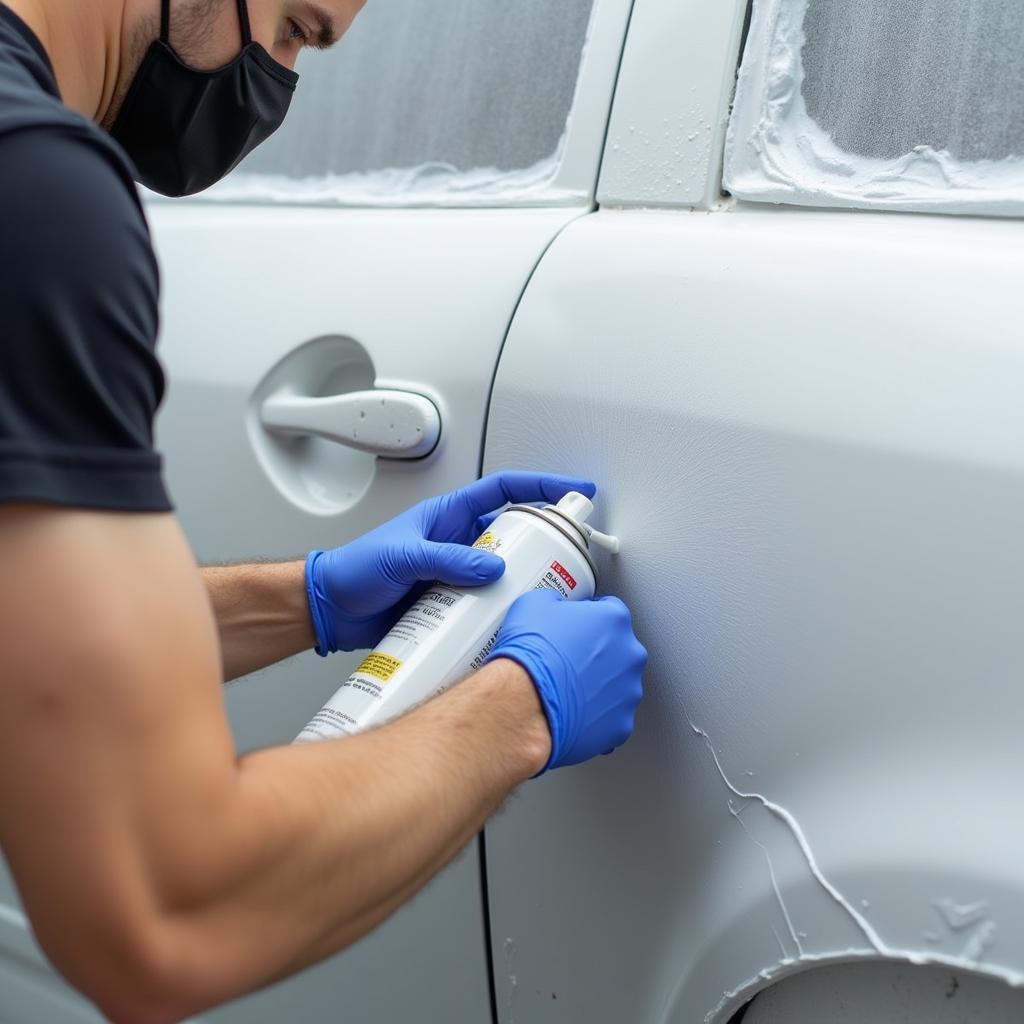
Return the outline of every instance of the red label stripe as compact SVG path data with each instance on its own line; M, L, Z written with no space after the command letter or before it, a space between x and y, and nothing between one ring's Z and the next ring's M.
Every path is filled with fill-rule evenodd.
M568 585L570 589L575 589L577 584L576 581L570 573L559 562L554 561L551 566L551 567Z

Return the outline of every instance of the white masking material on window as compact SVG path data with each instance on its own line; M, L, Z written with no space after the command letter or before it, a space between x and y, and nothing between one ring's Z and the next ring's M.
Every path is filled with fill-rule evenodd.
M211 199L298 202L335 202L347 205L477 204L529 200L543 191L542 202L570 201L574 196L558 196L550 189L559 169L594 0L519 0L513 5L494 0L449 0L430 4L417 0L376 0L366 6L334 52L303 55L297 68L302 76L286 123L272 139L243 162L233 175L203 195Z
M1024 208L1024 6L1014 0L856 0L841 5L825 0L756 0L726 143L724 186L742 199L808 205L1020 214Z

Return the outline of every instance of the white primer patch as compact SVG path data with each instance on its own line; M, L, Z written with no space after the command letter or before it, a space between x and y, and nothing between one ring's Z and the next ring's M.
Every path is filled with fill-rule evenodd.
M747 200L806 205L1013 215L1024 213L1024 158L1014 156L999 160L964 161L924 144L894 159L865 157L843 151L807 112L802 90L804 75L801 54L805 39L803 24L809 0L755 0L752 24L738 80L733 113L727 130L723 184L732 195Z

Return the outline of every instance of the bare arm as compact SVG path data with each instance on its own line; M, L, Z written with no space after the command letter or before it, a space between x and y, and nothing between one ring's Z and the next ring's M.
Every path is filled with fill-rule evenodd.
M0 510L0 629L0 839L38 937L54 964L116 1022L170 1022L300 969L354 941L386 917L454 856L513 788L545 765L551 740L530 678L516 665L500 659L448 693L385 728L347 739L269 749L236 760L222 706L217 633L204 584L173 517L9 507Z
M224 680L229 681L314 647L316 641L305 589L305 565L303 561L206 567L201 570L213 611L219 636Z

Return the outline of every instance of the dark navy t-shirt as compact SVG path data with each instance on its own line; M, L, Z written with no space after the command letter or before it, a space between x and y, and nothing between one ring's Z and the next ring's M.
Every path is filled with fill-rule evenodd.
M37 37L10 9L0 4L0 502L35 501L99 509L164 511L171 508L163 482L161 459L153 447L153 419L163 394L163 375L154 351L158 327L158 269L128 158L105 132L61 103L52 67Z

